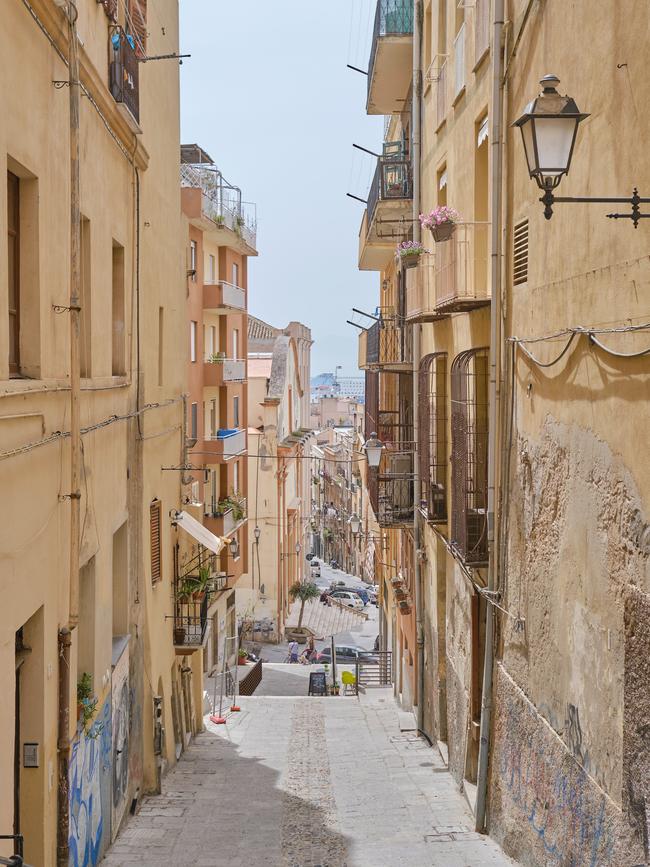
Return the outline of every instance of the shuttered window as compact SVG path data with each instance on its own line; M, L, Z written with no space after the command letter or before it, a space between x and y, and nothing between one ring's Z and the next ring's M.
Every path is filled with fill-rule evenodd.
M162 579L161 535L161 502L155 499L150 506L150 527L151 549L151 580L153 586Z
M129 0L128 5L127 31L133 34L136 44L136 53L138 57L142 57L146 56L147 18L147 0Z
M514 285L518 285L527 282L528 276L528 259L529 237L529 221L526 219L515 225L514 230L513 259L513 281Z

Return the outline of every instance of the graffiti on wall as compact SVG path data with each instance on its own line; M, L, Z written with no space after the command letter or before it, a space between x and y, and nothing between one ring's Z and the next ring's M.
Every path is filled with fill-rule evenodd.
M71 749L69 777L70 820L69 843L71 867L91 867L97 864L110 840L111 806L111 780L110 776L112 743L111 700L109 695L100 709L89 733L81 731L73 743Z
M113 668L112 677L112 817L111 827L114 840L126 808L129 773L129 726L130 704L129 675L129 653L127 644Z

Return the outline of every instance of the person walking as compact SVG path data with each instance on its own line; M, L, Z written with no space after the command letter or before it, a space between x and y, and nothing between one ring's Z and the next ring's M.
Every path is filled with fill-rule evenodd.
M293 639L289 644L289 663L298 663L298 643Z

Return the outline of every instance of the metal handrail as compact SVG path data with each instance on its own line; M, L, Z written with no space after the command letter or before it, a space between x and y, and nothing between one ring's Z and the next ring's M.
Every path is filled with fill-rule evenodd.
M379 38L386 36L405 36L413 34L413 5L411 0L378 0L376 8L370 56L368 66L368 93L370 92Z

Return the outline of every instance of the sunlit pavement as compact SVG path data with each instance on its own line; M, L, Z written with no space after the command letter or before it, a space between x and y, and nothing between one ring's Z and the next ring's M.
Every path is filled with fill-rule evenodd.
M146 799L138 816L132 819L103 862L108 867L172 865L179 867L318 867L478 867L513 864L492 840L474 832L471 813L437 752L413 732L400 732L396 707L389 690L376 690L366 696L325 698L253 697L241 699L242 712L231 716L225 726L207 725L208 730L198 738L163 782L163 795Z

